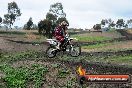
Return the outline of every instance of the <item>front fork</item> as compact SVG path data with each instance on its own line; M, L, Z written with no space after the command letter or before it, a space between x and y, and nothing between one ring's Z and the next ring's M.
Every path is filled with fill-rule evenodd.
M73 45L70 45L71 51L73 51Z
M66 47L66 51L72 51L73 49L73 45L69 44L67 48Z

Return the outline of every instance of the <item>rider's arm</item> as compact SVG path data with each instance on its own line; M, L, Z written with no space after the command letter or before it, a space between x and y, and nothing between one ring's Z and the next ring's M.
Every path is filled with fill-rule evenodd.
M57 28L55 30L55 36L60 36L60 30L61 29Z
M65 35L69 33L67 31L68 29L66 26L65 28Z

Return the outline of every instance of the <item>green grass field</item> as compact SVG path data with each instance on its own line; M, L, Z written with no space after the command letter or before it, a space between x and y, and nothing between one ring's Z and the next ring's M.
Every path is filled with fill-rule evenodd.
M112 38L105 37L101 36L83 36L73 35L75 36L71 36L76 38L80 41L85 42L91 42L102 41L111 40Z
M99 43L101 44L98 43L94 45L89 45L85 46L87 45L82 46L83 49L93 49L100 48L111 45L113 44L109 43Z

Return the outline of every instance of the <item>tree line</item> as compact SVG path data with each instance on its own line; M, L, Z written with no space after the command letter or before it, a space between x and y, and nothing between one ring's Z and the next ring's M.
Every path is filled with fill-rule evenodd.
M47 13L45 17L45 19L40 20L37 25L33 23L33 19L31 16L29 19L25 24L23 28L24 29L26 30L37 29L39 33L45 35L47 37L51 38L55 28L60 22L64 20L69 24L67 19L66 18L66 13L64 12L62 3L55 3L51 5L50 6L49 11ZM16 2L13 1L13 2L8 3L7 12L8 13L4 14L4 18L3 20L0 16L0 24L2 23L6 25L7 27L11 29L13 25L17 18L18 18L22 15L21 11ZM130 19L125 22L125 20L123 19L119 19L115 22L111 19L102 19L100 23L98 24L96 24L92 27L96 30L99 30L104 27L105 28L107 24L107 27L108 29L113 28L117 28L119 29L124 28L128 28L130 24L131 26L132 24L132 19Z
M130 19L126 21L123 19L118 19L116 22L111 19L102 19L100 23L98 24L96 24L92 27L96 30L100 30L102 28L106 28L111 29L112 28L119 29L132 28L132 19Z

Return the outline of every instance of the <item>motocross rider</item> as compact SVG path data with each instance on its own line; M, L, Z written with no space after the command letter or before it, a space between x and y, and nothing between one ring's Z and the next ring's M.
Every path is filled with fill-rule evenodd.
M65 40L65 37L67 33L68 35L67 30L68 23L66 21L62 21L55 29L54 36L56 39L57 41L58 39L58 45L55 47L60 50L61 46L64 44Z

